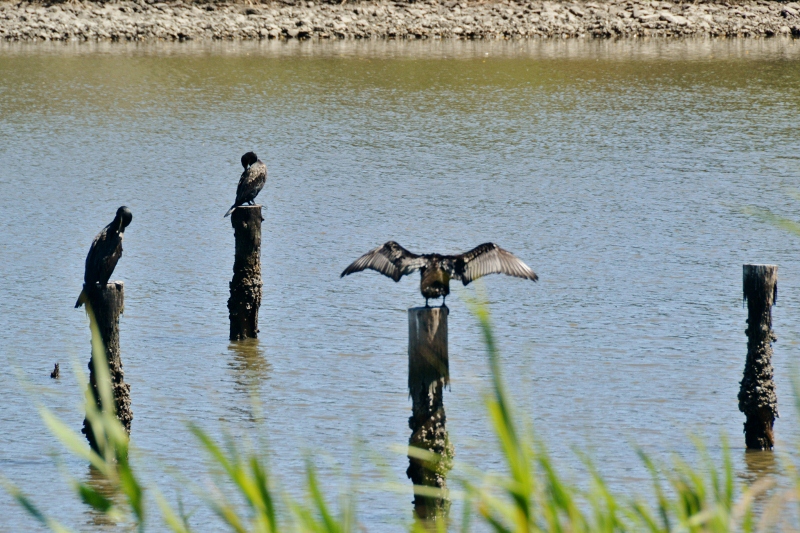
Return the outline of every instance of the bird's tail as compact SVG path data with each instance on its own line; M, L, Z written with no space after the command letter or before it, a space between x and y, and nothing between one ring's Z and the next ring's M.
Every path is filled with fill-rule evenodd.
M76 302L74 307L77 308L81 307L85 301L86 295L84 290L82 290Z
M235 209L238 206L235 204L231 206L229 210L225 213L224 218L229 216Z

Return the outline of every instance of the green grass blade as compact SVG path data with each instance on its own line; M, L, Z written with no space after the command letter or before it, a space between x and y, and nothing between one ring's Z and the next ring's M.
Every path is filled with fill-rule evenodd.
M260 498L261 506L260 510L267 525L269 533L273 533L278 531L277 523L277 519L274 506L273 498L269 488L266 472L261 466L257 458L254 455L251 459L251 469Z
M135 476L127 460L119 462L118 467L120 486L127 499L137 521L140 531L144 531L145 513L143 497L143 490Z
M35 519L55 533L70 533L70 530L66 528L56 521L47 517L19 488L4 477L0 475L0 482L12 498Z
M94 509L103 513L107 513L112 508L114 504L111 500L107 498L92 487L83 483L76 483L75 488L83 502L90 506Z
M192 533L185 518L178 515L168 503L163 495L159 491L155 491L154 496L163 518L168 527L175 533Z
M340 528L330 513L320 490L314 467L310 460L306 459L306 465L307 481L308 487L317 511L321 517L327 533L340 533Z
M57 437L65 447L75 455L89 461L96 468L106 476L112 476L112 472L107 462L101 457L87 446L84 438L78 435L78 433L69 428L57 418L47 408L40 408L40 415L43 420L53 435Z
M745 211L748 214L754 215L762 220L780 228L800 236L800 224L787 218L774 214L770 210L761 208L746 208Z
M92 363L98 391L103 409L104 411L115 412L115 406L108 363L106 355L106 348L101 336L96 318L93 310L88 300L85 305L86 312L89 318L92 341Z

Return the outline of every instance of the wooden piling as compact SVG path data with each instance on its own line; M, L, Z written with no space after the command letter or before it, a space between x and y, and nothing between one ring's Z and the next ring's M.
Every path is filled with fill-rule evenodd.
M230 340L238 340L257 337L258 330L258 316L262 295L261 263L260 258L262 213L261 205L237 207L230 216L235 236L235 259L233 269L234 274L230 286L230 296L228 303L230 326Z
M748 306L748 326L745 332L748 337L748 350L743 378L738 396L739 408L746 416L744 427L746 446L751 449L772 449L774 445L773 423L778 416L777 401L771 359L773 353L772 344L776 339L772 326L771 308L777 299L777 265L748 265L743 266L743 294Z
M446 475L452 466L454 450L447 436L445 411L443 404L443 389L449 382L447 319L449 311L447 307L422 307L408 309L409 331L409 373L408 380L409 394L412 400L412 415L409 419L409 426L412 431L408 448L418 448L437 455L441 459L430 461L409 455L409 465L407 475L415 485L440 489L442 494L438 497L415 494L414 503L416 515L422 520L434 520L446 513L449 503L446 494Z
M87 310L96 322L98 330L104 346L112 385L115 412L127 433L130 434L133 415L131 408L130 391L130 385L124 382L123 366L121 361L119 331L119 318L124 310L124 284L120 280L108 284L104 287L88 289L84 287L84 303L89 306ZM103 408L96 380L97 373L94 366L94 354L89 363L90 376L89 389L99 409ZM82 431L93 448L98 451L98 446L89 421L85 419Z

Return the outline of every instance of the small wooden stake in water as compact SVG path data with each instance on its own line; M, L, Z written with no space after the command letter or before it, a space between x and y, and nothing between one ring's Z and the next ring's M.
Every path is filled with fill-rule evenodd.
M233 268L234 274L230 286L230 297L228 301L230 324L230 340L238 340L257 337L258 330L258 316L262 295L261 265L260 258L262 213L260 205L237 207L231 215L231 221L235 234L235 259Z
M409 329L409 374L408 381L409 393L412 400L412 415L408 421L412 434L409 441L409 448L415 448L435 455L438 459L424 459L409 453L410 464L406 473L415 486L428 487L442 491L437 495L415 494L414 505L417 516L424 520L433 520L445 514L449 504L446 494L446 475L451 467L454 451L446 433L446 419L443 403L443 389L449 382L447 326L448 307L424 307L408 309Z
M777 401L771 359L773 353L772 344L776 339L772 326L771 308L777 299L777 265L743 265L743 292L748 308L748 326L745 332L748 337L748 350L743 379L738 397L739 401L739 408L746 416L744 427L746 446L751 449L772 449L774 445L773 423L778 416Z
M133 416L131 408L130 391L130 385L124 382L124 374L121 361L119 331L119 318L124 309L124 286L122 281L114 281L101 288L95 288L91 290L84 289L85 302L90 308L94 315L105 350L112 386L116 415L129 435ZM99 410L102 406L96 380L96 372L94 366L94 357L89 361L90 379L89 388L97 404ZM89 422L85 418L83 431L93 449L98 450L97 443Z

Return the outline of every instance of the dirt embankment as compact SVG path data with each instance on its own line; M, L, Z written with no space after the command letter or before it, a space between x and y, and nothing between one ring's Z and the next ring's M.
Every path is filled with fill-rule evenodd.
M484 39L591 37L692 36L764 37L779 35L800 36L800 4L756 0L737 3L677 3L643 0L616 0L608 2L510 2L506 1L470 2L379 2L337 4L308 2L259 4L150 3L141 0L106 3L73 2L52 4L0 3L0 41L74 40L111 40L128 41L204 39L211 40L308 39L420 39L429 38Z

